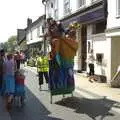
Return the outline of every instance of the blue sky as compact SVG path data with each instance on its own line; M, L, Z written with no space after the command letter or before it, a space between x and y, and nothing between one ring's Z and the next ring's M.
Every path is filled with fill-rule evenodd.
M18 28L21 29L25 28L27 24L27 19L28 17L33 19L33 21L37 19L40 16L44 14L44 6L42 4L42 0L1 0L0 3L0 43L3 42L7 41L10 36L15 35L17 34L17 30Z

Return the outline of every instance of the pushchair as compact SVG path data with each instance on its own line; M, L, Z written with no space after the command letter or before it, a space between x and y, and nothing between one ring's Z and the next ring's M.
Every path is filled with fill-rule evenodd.
M15 74L15 89L14 100L14 104L20 107L24 105L25 95L25 84L24 86L25 82L25 77L23 72L25 71L22 70L18 70Z

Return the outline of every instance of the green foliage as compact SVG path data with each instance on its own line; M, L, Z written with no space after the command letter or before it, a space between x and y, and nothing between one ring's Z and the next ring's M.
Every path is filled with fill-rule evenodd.
M36 59L37 58L30 57L32 58L28 59L27 64L28 66L35 67Z
M14 52L17 45L17 37L15 36L11 36L11 37L7 39L9 40L4 43L2 43L2 48L4 48L6 52Z

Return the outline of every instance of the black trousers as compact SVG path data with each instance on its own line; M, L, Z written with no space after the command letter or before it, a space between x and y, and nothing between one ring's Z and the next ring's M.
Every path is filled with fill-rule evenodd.
M3 79L3 75L0 75L0 90L2 87Z
M89 73L90 77L92 75L94 75L94 64L90 63L89 66Z
M43 80L44 77L46 81L47 84L48 82L48 78L49 80L48 73L49 72L38 72L39 76L39 85L42 85L43 83L44 78Z
M20 60L16 60L17 68L18 71L20 68Z

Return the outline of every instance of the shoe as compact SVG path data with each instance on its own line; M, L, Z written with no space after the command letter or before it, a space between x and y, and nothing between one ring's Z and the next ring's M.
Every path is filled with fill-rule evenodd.
M89 82L93 83L94 82L90 79L89 78Z

